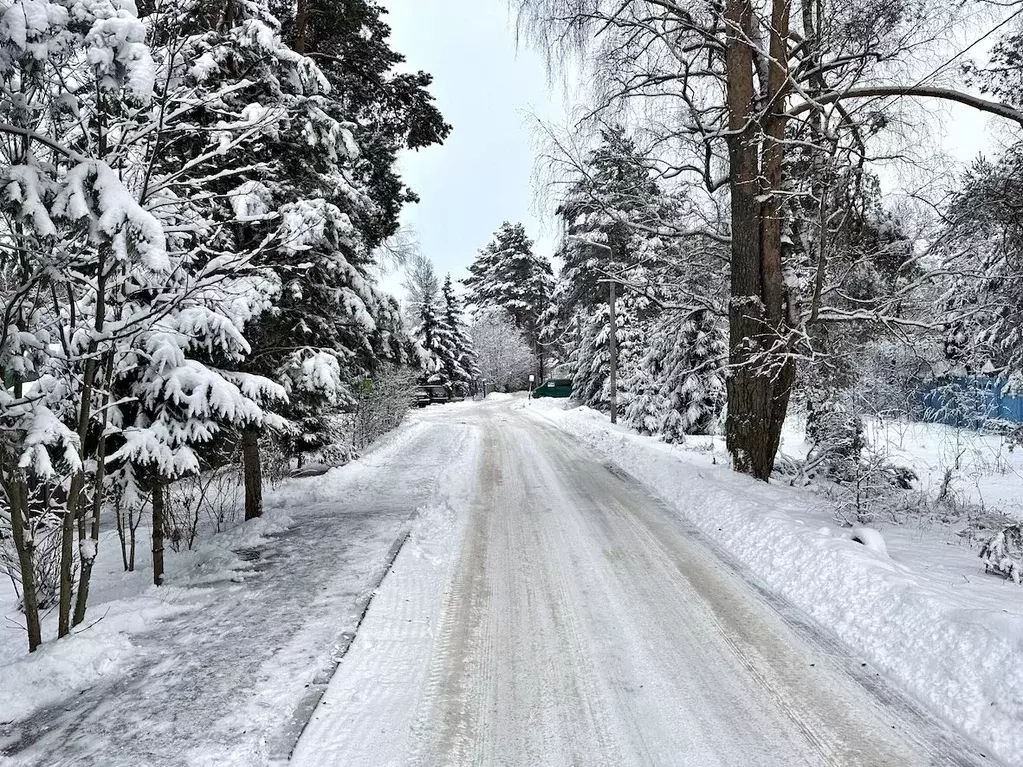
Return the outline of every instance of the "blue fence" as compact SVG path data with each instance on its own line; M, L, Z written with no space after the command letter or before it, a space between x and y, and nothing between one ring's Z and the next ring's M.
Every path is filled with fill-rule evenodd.
M923 420L939 422L958 427L980 428L991 421L1023 423L1023 396L1006 391L1008 382L1004 379L990 378L981 376L949 378L931 382L920 390L916 403L916 415Z

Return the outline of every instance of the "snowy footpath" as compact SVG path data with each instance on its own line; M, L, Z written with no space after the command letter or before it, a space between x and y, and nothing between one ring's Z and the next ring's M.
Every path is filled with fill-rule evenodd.
M937 707L948 719L930 714L891 682L874 648L843 644L765 588L724 545L735 533L703 534L690 519L705 518L708 525L749 524L732 510L749 506L774 524L784 492L771 490L763 503L756 500L765 488L665 453L604 450L625 437L595 418L566 413L559 407L515 400L447 406L442 417L460 421L471 435L470 459L450 474L447 498L424 509L296 747L292 761L297 767L415 765L693 765L697 767L828 765L998 765L999 759L954 728L956 701ZM999 745L1004 764L1018 764L1014 737L999 709L1000 728L972 732L980 740ZM852 560L863 559L883 577L895 577L891 563L875 560L863 546L832 537L828 544ZM862 622L870 636L885 632L886 611L861 614L864 602L837 608L848 622ZM821 598L841 600L871 588L851 568L847 587L825 583ZM788 546L764 553L780 571L801 582L817 578L804 561L802 574L792 571Z
M140 583L149 573L120 575L116 539L106 541L106 573L101 573L87 628L68 640L49 643L31 657L23 654L24 637L9 618L0 639L0 764L7 765L131 765L263 765L289 753L317 698L317 683L326 682L357 624L372 589L383 575L389 553L404 539L416 511L435 508L447 492L449 467L467 464L468 432L450 419L427 423L413 418L358 462L317 477L291 481L268 498L266 517L218 537L198 552L170 558L169 585L157 589Z

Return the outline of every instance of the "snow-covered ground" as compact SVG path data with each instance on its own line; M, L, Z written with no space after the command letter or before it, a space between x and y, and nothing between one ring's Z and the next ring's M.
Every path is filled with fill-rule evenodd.
M516 404L532 417L552 423L638 479L768 589L793 604L940 715L1011 764L1023 764L1023 589L1000 577L985 574L975 551L957 542L939 526L883 527L888 557L850 540L850 531L837 527L832 509L821 496L782 485L767 486L731 473L723 464L723 452L716 440L694 439L688 447L671 446L611 425L603 414L558 403L536 401ZM886 437L893 451L919 470L925 483L940 481L950 456L960 455L960 472L971 480L959 487L992 504L996 498L1009 503L1020 500L1019 455L1000 448L997 437L970 434L939 425L905 424ZM792 428L783 449L798 456L803 438Z
M931 525L882 529L887 553L852 542L820 494L750 481L727 470L720 447L700 442L676 448L611 425L603 415L562 402L499 398L426 408L359 461L321 476L292 480L269 498L267 515L170 560L169 586L153 588L147 570L123 575L115 541L104 542L90 622L75 636L26 657L10 595L0 591L0 748L10 765L260 765L282 760L312 713L293 756L297 765L613 764L800 765L1023 764L1023 588L984 573L975 552ZM930 455L941 474L943 458L925 428L901 443L916 466ZM361 622L362 610L398 541L407 540ZM801 438L793 430L784 449L797 454Z
M464 432L457 424L425 424L414 414L408 423L382 441L361 460L318 477L291 480L267 498L265 517L219 535L195 552L168 556L168 584L159 588L150 586L151 569L123 574L116 538L103 541L88 623L70 639L49 643L29 657L9 587L0 597L0 751L11 765L249 765L265 763L277 752L290 750L297 732L289 731L318 680L329 678L337 649L345 646L392 547L406 535L412 513L434 503L443 491L445 467L459 464ZM139 565L148 561L148 536L140 535ZM48 618L45 634L50 639L55 631Z
M1002 511L1011 516L1023 519L1023 449L1013 447L1000 435L953 427L938 423L927 423L912 421L867 419L865 423L867 439L893 463L910 467L918 474L920 489L933 495L937 495L948 474L949 490L957 500ZM784 452L797 456L805 456L808 446L803 438L803 424L796 418L788 423Z
M1000 511L1023 520L1023 448L1015 448L1000 435L940 424L900 419L865 418L864 422L868 444L893 464L912 468L918 476L918 489L935 497L948 477L950 492L956 500ZM805 419L798 414L790 416L783 427L780 454L797 459L806 458L811 446L805 439ZM684 448L686 452L706 452L718 461L728 460L723 436L690 438L690 443Z

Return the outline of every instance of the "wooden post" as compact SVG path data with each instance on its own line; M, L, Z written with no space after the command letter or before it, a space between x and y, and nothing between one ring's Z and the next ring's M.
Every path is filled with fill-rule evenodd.
M609 347L610 353L610 393L611 397L610 410L610 419L612 424L617 423L617 355L615 289L615 283L612 279L609 283L610 292L609 303L610 327Z

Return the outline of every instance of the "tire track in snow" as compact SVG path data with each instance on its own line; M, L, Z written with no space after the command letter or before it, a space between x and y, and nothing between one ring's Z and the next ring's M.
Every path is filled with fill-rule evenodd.
M779 612L778 600L765 601L761 592L741 579L733 568L689 530L635 480L620 471L609 471L606 480L596 478L605 497L622 499L620 519L639 539L631 551L658 555L666 594L688 594L700 603L698 612L710 620L720 641L708 645L725 644L753 681L793 723L817 754L813 764L907 765L911 764L970 765L983 763L968 754L968 747L878 679L864 680L843 662L850 654L845 647L812 635L805 622ZM544 425L542 432L563 450L576 451L574 444L562 433ZM651 593L634 597L634 604L650 604ZM643 579L630 578L626 585L643 584Z
M446 526L424 516L418 550L435 552L440 565L416 567L410 545L402 553L371 608L362 633L328 691L332 712L300 742L301 764L368 765L691 765L695 767L835 765L873 767L973 763L939 744L932 748L927 739L932 733L898 706L890 706L866 690L826 648L810 641L757 592L626 475L614 474L558 431L528 421L505 407L484 406L464 410L470 432L483 434L483 458L452 468L453 496L476 495Z
M484 504L474 498L451 584L446 588L438 635L428 676L418 704L409 759L410 764L431 766L431 751L441 750L460 762L475 761L484 736L473 728L485 704L480 698L472 696L472 678L489 673L489 659L493 652L490 633L483 629L484 614L483 605L486 596L488 564L485 558L487 529ZM488 486L497 486L501 481L501 468L491 457L492 437L487 435L478 472L479 481ZM438 708L449 713L438 722L433 719Z

